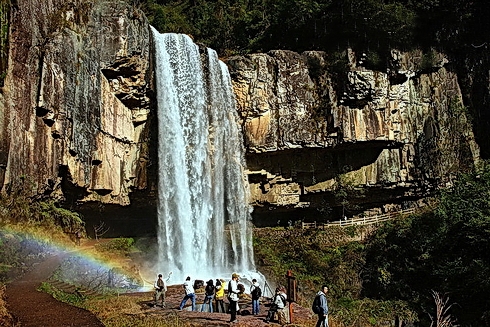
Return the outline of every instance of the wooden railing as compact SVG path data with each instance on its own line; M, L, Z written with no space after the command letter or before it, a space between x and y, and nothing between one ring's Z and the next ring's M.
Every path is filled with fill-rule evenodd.
M401 215L407 215L415 212L415 208L407 209L395 212L391 212L383 214L361 217L355 217L348 219L341 220L333 222L325 223L317 223L316 221L311 223L302 223L302 228L304 229L317 228L321 229L326 228L332 226L341 226L343 227L357 225L362 225L375 224L381 222L387 221L395 218Z

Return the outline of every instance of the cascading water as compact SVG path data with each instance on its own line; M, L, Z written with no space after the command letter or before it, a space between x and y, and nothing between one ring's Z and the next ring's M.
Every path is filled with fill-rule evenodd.
M229 75L226 65L218 60L216 51L209 49L200 54L199 47L185 34L161 34L152 28L155 46L155 68L158 109L159 143L159 193L158 216L159 223L158 244L158 268L162 272L173 272L172 282L180 282L188 275L197 280L227 276L234 271L246 273L254 270L248 197L249 192L244 170L244 148Z

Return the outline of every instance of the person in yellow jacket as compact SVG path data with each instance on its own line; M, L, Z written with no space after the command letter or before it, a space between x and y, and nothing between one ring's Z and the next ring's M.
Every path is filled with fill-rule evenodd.
M222 313L226 313L225 309L224 308L224 299L225 291L227 283L224 279L216 279L215 289L216 289L215 297L216 303L216 312L220 312L219 309L221 306L221 311Z

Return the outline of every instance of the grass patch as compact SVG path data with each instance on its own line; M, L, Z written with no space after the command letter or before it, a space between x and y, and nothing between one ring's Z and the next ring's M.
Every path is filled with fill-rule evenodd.
M120 253L127 254L133 250L133 246L135 242L133 238L116 238L103 243L99 243L95 245L96 250L102 252L112 252L110 253L116 252Z
M149 315L142 313L139 303L147 301L149 297L143 296L107 296L103 298L95 299L90 299L86 301L86 308L95 314L102 323L108 327L123 327L127 326L136 327L189 327L192 325L181 319L174 313L170 313L166 315Z
M80 296L76 294L72 293L68 293L58 289L47 282L43 282L38 290L49 294L57 300L77 307L86 308L84 304L84 299Z
M163 315L145 314L141 309L140 303L148 301L148 295L136 296L123 296L109 295L94 297L81 297L73 293L68 293L58 289L49 283L45 282L41 284L38 290L49 294L59 301L91 311L107 327L187 327L192 326L181 319L174 313Z

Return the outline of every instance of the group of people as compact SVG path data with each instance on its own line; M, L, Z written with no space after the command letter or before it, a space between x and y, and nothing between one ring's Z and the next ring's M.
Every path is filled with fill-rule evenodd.
M239 294L244 292L244 290L238 282L240 276L233 272L231 280L227 283L224 279L216 279L216 283L211 279L206 282L205 291L205 295L201 309L201 313L207 308L209 312L213 313L213 300L215 300L217 313L218 312L226 313L224 304L225 290L227 295L229 304L230 322L237 322L237 313L239 310L238 299L239 301ZM185 294L179 306L180 311L183 309L188 300L191 300L191 308L194 312L196 308L196 299L195 290L191 282L190 276L188 276L183 284ZM253 279L251 289L252 298L253 304L253 314L257 315L259 312L259 307L258 302L261 295L260 287L256 279Z
M226 289L229 303L228 311L230 314L230 323L237 323L237 313L240 309L238 304L239 294L245 291L243 285L238 283L240 277L237 273L233 273L231 279L228 283L223 279L216 279L216 283L211 279L206 282L204 300L200 310L203 312L207 306L209 312L213 313L213 300L215 300L217 312L225 313L224 298ZM275 293L272 299L265 321L267 323L273 319L276 313L279 324L284 325L288 323L289 317L288 313L286 289L281 286L276 288ZM313 311L318 315L318 319L316 327L328 327L328 308L326 296L329 288L324 284L316 296L312 306ZM189 275L183 284L185 294L179 306L179 310L183 309L188 300L191 300L191 307L194 312L196 308L196 296L194 287ZM250 288L250 293L252 300L252 315L258 315L260 311L260 300L262 293L260 286L256 279L253 279ZM166 283L163 280L160 273L154 285L155 290L154 297L154 302L156 306L161 298L161 306L165 308L165 293L167 289Z
M203 312L207 304L208 308L208 311L212 313L213 311L213 300L217 301L216 302L216 307L218 313L221 307L221 312L225 313L224 304L224 298L226 285L226 281L223 279L216 279L216 283L211 279L206 282L205 293L205 297L203 303L201 307L201 312ZM183 284L185 294L179 306L179 310L183 309L188 300L191 300L192 311L195 311L196 307L196 298L195 291L194 287L191 282L191 278L188 276Z

